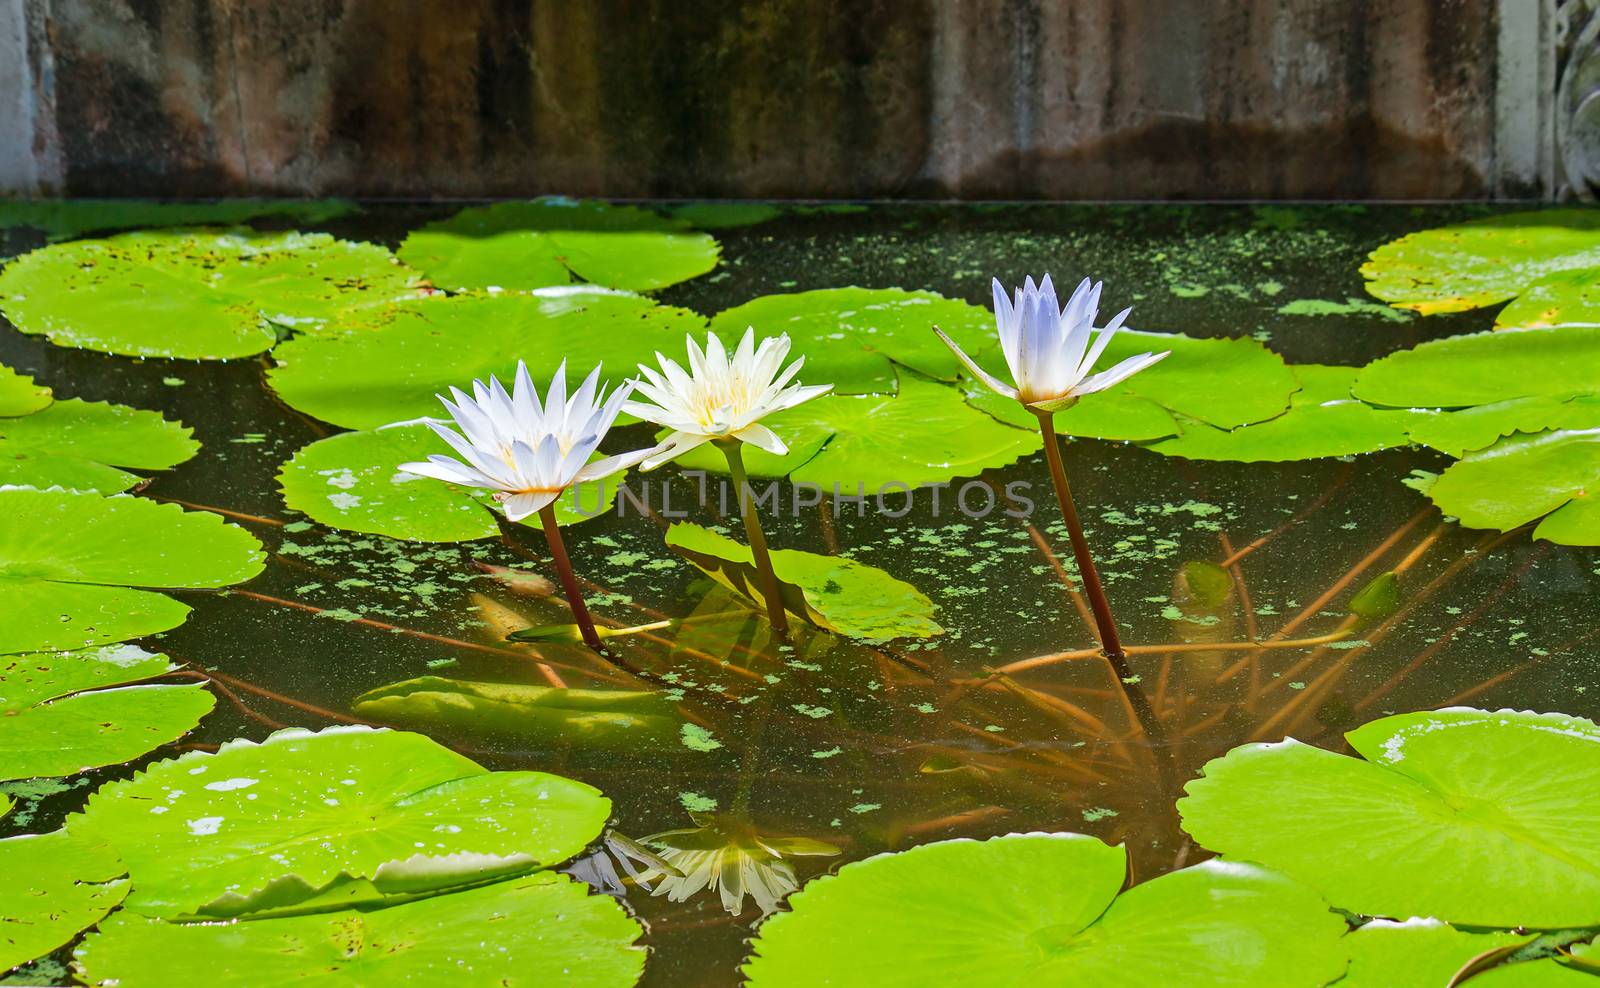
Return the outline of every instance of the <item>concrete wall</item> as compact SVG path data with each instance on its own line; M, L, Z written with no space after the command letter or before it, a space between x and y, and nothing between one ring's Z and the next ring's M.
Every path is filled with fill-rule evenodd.
M0 191L16 194L211 196L215 195L502 196L549 192L642 196L1201 198L1258 197L1446 198L1550 193L1546 0L447 0L0 0Z

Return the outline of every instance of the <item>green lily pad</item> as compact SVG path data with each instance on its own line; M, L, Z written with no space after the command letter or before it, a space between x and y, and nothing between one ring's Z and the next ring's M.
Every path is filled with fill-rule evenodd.
M1515 432L1533 433L1559 427L1568 428L1600 424L1600 396L1537 396L1492 403L1421 418L1409 427L1412 440L1459 458L1470 451L1482 449Z
M1508 530L1543 517L1532 536L1567 545L1600 546L1600 407L1588 407L1588 428L1559 429L1531 435L1518 434L1500 440L1488 448L1472 452L1446 469L1426 492L1439 508L1469 527Z
M130 988L181 988L185 986L338 985L488 985L530 988L559 985L575 988L626 988L636 983L645 962L645 950L633 945L642 930L610 896L587 894L587 887L555 873L542 873L383 909L226 923L174 924L123 912L105 922L74 951L84 981Z
M403 727L459 731L517 739L561 747L571 745L580 749L637 747L675 739L682 723L672 702L655 692L547 687L518 683L474 682L427 676L388 685L362 694L353 701L353 712L362 718Z
M32 378L21 374L0 363L0 418L20 416L36 412L49 406L53 400L52 389L46 386L35 384Z
M770 553L785 609L795 617L842 635L873 641L884 641L901 637L927 637L942 634L944 629L934 620L935 605L917 589L882 570L842 557L820 555L797 550L775 549ZM750 547L691 523L675 523L668 529L665 543L724 586L752 601L763 601Z
M1600 809L1590 795L1600 780L1600 730L1590 721L1553 714L1452 709L1384 717L1345 735L1365 761L1290 741L1242 746L1207 764L1178 805L1184 829L1204 848L1281 871L1320 890L1333 905L1355 913L1388 917L1431 916L1458 925L1542 928L1600 926Z
M1460 931L1437 920L1412 919L1405 922L1373 921L1350 934L1345 942L1350 952L1350 966L1344 978L1334 983L1333 988L1442 988L1471 961L1488 952L1532 941L1531 935L1502 932L1477 933ZM1518 973L1526 973L1530 968L1518 964Z
M443 414L435 394L493 374L509 383L521 358L526 360L535 381L547 382L565 358L571 373L583 374L603 361L605 377L614 385L637 373L636 364L653 360L656 350L681 351L686 333L704 331L704 319L688 310L657 305L643 297L594 288L576 287L524 295L434 297L354 312L336 330L294 338L273 351L277 365L268 374L269 385L293 407L344 428L373 429L386 424Z
M0 595L7 603L0 611L0 653L89 647L153 634L181 625L190 608L148 588L213 588L246 581L261 571L264 559L259 542L250 534L215 515L126 496L104 498L94 494L14 488L0 490Z
M908 488L979 474L988 469L1002 467L1043 448L1039 434L1005 426L968 405L960 390L905 372L897 395L826 395L762 420L789 445L789 453L780 457L747 445L743 452L749 474L760 477L787 476L792 482L816 485L824 491L854 495L863 489L868 497L882 490L887 501L899 508ZM676 460L686 468L728 473L723 452L707 444Z
M736 228L757 225L782 216L783 210L772 203L749 201L707 201L686 203L672 207L668 212L671 217L697 229L708 230Z
M0 485L51 487L114 493L134 486L142 478L115 467L149 470L167 469L191 458L200 449L188 426L164 419L159 413L119 405L70 399L57 401L32 414L0 419Z
M1281 988L1322 986L1345 970L1344 924L1310 889L1250 865L1210 862L1155 878L1118 895L1126 874L1125 851L1079 834L1025 834L982 841L949 840L847 864L836 875L813 880L789 899L789 912L775 914L760 926L744 971L752 987L982 985L988 988L1032 988L1037 985L1227 985Z
M87 233L165 226L236 224L258 218L279 217L305 224L319 223L352 212L356 207L351 201L330 199L276 199L238 198L209 201L163 201L116 199L0 200L0 229L24 227L40 230L52 240L72 239Z
M362 728L336 728L317 733L295 729L279 731L260 743L237 739L215 753L195 752L153 765L132 779L103 786L67 825L73 834L113 845L126 863L134 886L126 908L157 916L183 915L206 909L228 916L261 899L279 905L311 897L342 878L367 879L382 893L439 889L529 867L556 864L578 852L602 832L611 803L588 785L541 772L492 772L420 735Z
M0 767L0 781L71 775L90 768L126 762L183 736L214 708L214 697L200 684L126 685L173 670L167 658L127 644L76 651L0 656L0 747L7 755Z
M345 307L410 295L413 276L379 245L341 241L323 234L172 230L139 232L53 245L26 254L0 269L0 309L21 332L45 336L54 344L129 356L221 359L253 355L274 346L282 329L310 330L327 321Z
M710 325L724 340L737 340L751 326L760 337L788 333L793 345L791 355L806 357L801 379L807 383L832 383L836 394L894 393L896 386L895 362L934 378L951 382L956 379L960 363L932 331L937 325L971 353L997 345L994 316L986 309L926 291L848 287L764 296L716 314Z
M651 291L704 274L715 267L721 248L712 236L690 230L683 221L635 207L553 198L513 201L464 209L448 219L431 223L407 236L398 253L404 262L424 272L435 285L453 291L485 289L526 290L567 284L576 278L606 287L634 291Z
M60 830L48 834L19 836L0 841L0 873L7 877L0 885L0 973L44 955L71 941L79 931L94 924L115 908L127 892L128 882L119 878L125 869L111 848L78 840Z
M429 454L453 452L427 425L411 424L336 435L307 445L285 463L278 477L288 506L330 527L426 542L454 542L497 536L500 531L489 493L401 472L400 463L426 460ZM623 477L614 475L601 481L581 484L569 490L553 505L559 524L573 525L607 513L614 501ZM532 528L542 528L537 514L523 521Z
M1455 408L1533 397L1600 393L1600 326L1576 326L1464 335L1426 342L1412 349L1396 352L1367 365L1359 374L1352 390L1356 398L1378 405L1396 407Z
M1350 390L1359 368L1309 364L1291 366L1302 388L1291 396L1290 410L1275 418L1228 431L1185 419L1181 435L1151 444L1148 448L1167 455L1197 460L1268 461L1280 462L1364 453L1409 444L1408 429L1431 414L1411 409L1379 409L1351 397Z
M1560 209L1513 213L1413 233L1378 248L1361 268L1369 293L1396 306L1427 314L1465 311L1514 299L1497 318L1496 327L1555 325L1562 322L1600 322L1600 298L1593 293L1600 266L1600 213L1587 209Z

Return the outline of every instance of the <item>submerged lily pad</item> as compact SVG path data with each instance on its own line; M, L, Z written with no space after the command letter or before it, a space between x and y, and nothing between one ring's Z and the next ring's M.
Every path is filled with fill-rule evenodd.
M969 406L959 390L904 372L898 395L827 395L762 420L789 445L789 453L780 457L746 445L743 456L750 475L761 477L787 476L792 482L816 485L828 493L875 495L881 488L897 508L905 498L905 489L979 474L988 469L1002 467L1042 448L1040 435L1001 424ZM681 466L726 474L728 465L721 451L707 444L678 459Z
M820 555L797 550L775 549L770 555L786 611L800 619L846 636L881 642L900 637L927 637L942 634L944 629L934 620L935 606L921 591L880 569L842 557ZM750 547L691 523L675 523L666 534L666 543L718 582L751 601L763 601Z
M0 597L7 603L0 611L0 653L87 647L149 635L181 625L190 608L151 589L220 587L252 579L264 566L260 543L250 534L215 515L126 496L104 498L94 494L24 489L0 489Z
M1348 733L1346 739L1365 761L1290 741L1242 746L1208 763L1178 805L1184 829L1204 848L1281 871L1320 890L1334 906L1357 913L1395 918L1430 916L1456 924L1497 927L1561 928L1600 925L1600 808L1590 796L1600 782L1600 730L1590 721L1560 715L1455 708L1382 718Z
M1543 517L1532 537L1562 544L1600 546L1600 406L1591 405L1586 408L1585 428L1558 429L1531 435L1516 434L1468 454L1445 470L1426 492L1435 504L1468 527L1508 530Z
M295 729L277 732L263 742L232 741L215 753L195 752L153 765L132 779L103 786L67 825L72 834L113 845L126 863L134 886L126 908L157 916L181 915L208 909L227 916L262 900L281 906L311 898L342 878L368 879L381 894L438 889L567 859L600 834L610 812L610 801L583 783L539 772L492 772L420 735L362 728L336 728L317 733Z
M1531 942L1532 935L1504 932L1477 933L1460 931L1437 920L1412 919L1405 922L1373 921L1350 934L1345 942L1351 954L1349 969L1344 977L1330 988L1441 988L1450 984L1452 978L1474 959L1491 951ZM1518 964L1516 973L1525 976L1532 968Z
M934 378L953 382L959 369L958 361L932 330L936 325L972 353L997 344L994 316L983 308L926 291L850 287L763 296L716 314L710 325L726 341L737 340L751 326L759 336L790 335L793 355L806 357L801 379L807 383L832 383L836 394L893 393L897 388L895 362Z
M0 228L27 227L42 231L52 240L70 239L88 233L165 226L186 226L216 224L235 224L258 218L280 217L302 223L317 223L349 213L356 208L351 201L331 199L282 199L232 198L212 201L170 201L111 199L0 200Z
M164 419L160 413L119 405L70 399L57 401L32 414L0 419L0 485L51 487L114 493L134 486L142 478L115 467L149 470L167 469L191 458L200 449L188 426Z
M520 358L526 360L535 379L545 383L565 358L570 373L581 375L603 361L606 379L615 384L637 373L637 363L652 360L656 350L681 351L685 334L704 330L704 318L684 309L656 305L644 297L589 287L573 287L520 295L434 297L359 311L331 331L298 337L275 349L276 366L268 374L269 384L292 406L325 421L352 429L373 429L385 424L443 414L436 395L492 374L509 383Z
M1412 349L1395 352L1368 365L1359 374L1352 390L1355 397L1373 404L1398 407L1455 408L1533 397L1600 393L1600 326L1576 326L1464 335L1426 342Z
M0 363L0 418L27 415L45 408L54 400L51 388L35 383L31 377L22 374Z
M1370 293L1394 305L1426 314L1464 311L1513 300L1497 317L1496 327L1551 326L1559 323L1600 321L1600 296L1594 291L1600 280L1600 213L1589 209L1559 209L1512 213L1413 233L1377 248L1361 269Z
M200 684L126 685L174 670L166 657L127 644L76 651L0 656L0 749L6 756L0 763L0 780L71 775L90 768L126 762L188 733L214 706L214 697Z
M362 694L353 701L353 712L362 718L403 727L450 730L512 738L563 747L570 745L586 750L602 747L636 747L676 738L682 722L673 703L658 693L645 691L557 688L520 683L476 682L427 676L388 685Z
M131 988L180 988L184 986L339 985L488 985L531 988L559 985L575 988L626 988L637 981L645 961L644 950L633 945L642 930L610 896L588 894L587 887L555 873L542 873L382 909L225 923L173 924L124 912L105 922L74 952L85 981Z
M0 884L0 973L44 955L69 942L80 931L98 921L116 907L128 890L128 882L119 878L125 870L116 854L108 847L76 839L60 830L48 834L19 836L0 841L0 873L6 877Z
M448 219L431 223L407 236L398 253L403 261L423 271L435 285L454 291L481 289L526 290L567 284L576 278L606 287L635 291L651 291L704 274L715 267L721 249L712 236L690 230L682 220L635 207L555 198L513 201L464 209Z
M21 332L45 336L54 344L132 356L216 359L249 356L274 346L282 329L309 329L324 323L345 307L409 295L414 277L381 246L337 240L324 234L173 230L147 231L53 245L26 254L0 269L0 309Z
M497 536L500 531L489 493L456 486L437 480L401 472L400 463L426 460L429 454L453 452L436 433L423 424L406 424L374 430L339 434L307 445L285 463L278 477L288 506L330 527L427 542L454 542ZM572 488L553 505L559 524L573 525L605 513L613 503L622 477L614 476ZM534 528L542 528L537 514L522 522Z
M1410 441L1407 429L1432 415L1412 409L1379 409L1353 398L1349 392L1359 368L1308 364L1291 366L1302 388L1291 396L1290 410L1276 418L1226 431L1192 420L1184 420L1181 435L1152 444L1148 447L1163 454L1198 460L1289 461L1363 453L1405 445Z
M789 912L776 914L760 926L744 971L752 988L827 985L843 986L982 985L988 988L1032 988L1040 984L1155 985L1322 986L1345 968L1344 923L1308 888L1250 865L1210 862L1155 878L1118 895L1126 876L1125 851L1079 834L1024 834L977 841L942 841L845 865L837 875L815 879L789 899Z
M1600 396L1535 396L1482 405L1418 419L1410 427L1410 436L1414 441L1457 457L1493 444L1500 438L1518 432L1533 433L1555 428L1582 428L1600 423Z

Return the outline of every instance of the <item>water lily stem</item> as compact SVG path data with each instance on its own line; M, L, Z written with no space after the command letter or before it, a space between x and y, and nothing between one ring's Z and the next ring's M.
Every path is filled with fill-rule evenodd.
M787 638L789 631L787 618L780 594L778 581L773 569L767 544L756 510L742 456L742 443L737 440L724 440L717 443L726 457L735 486L740 510L756 568L762 583L761 589L770 622L781 637Z
M1053 429L1053 413L1037 413L1043 439L1043 445L1061 511L1068 530L1084 593L1088 599L1101 641L1102 651L1147 738L1154 744L1164 739L1164 732L1129 665L1116 631L1115 621L1098 575L1071 493L1060 450L1060 441Z
M600 650L601 641L583 598L566 552L552 505L546 505L540 512L541 527L546 537L557 573L575 620L579 627L584 641L590 648Z

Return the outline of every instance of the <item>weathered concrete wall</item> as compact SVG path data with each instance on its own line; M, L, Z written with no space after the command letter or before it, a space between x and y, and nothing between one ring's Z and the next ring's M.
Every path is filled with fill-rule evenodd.
M1442 198L1549 192L1540 92L1544 0L439 0L0 0L0 190L26 194L123 195L345 194L367 196L496 196L556 192L620 196L817 197L934 196L1108 198L1327 197Z

